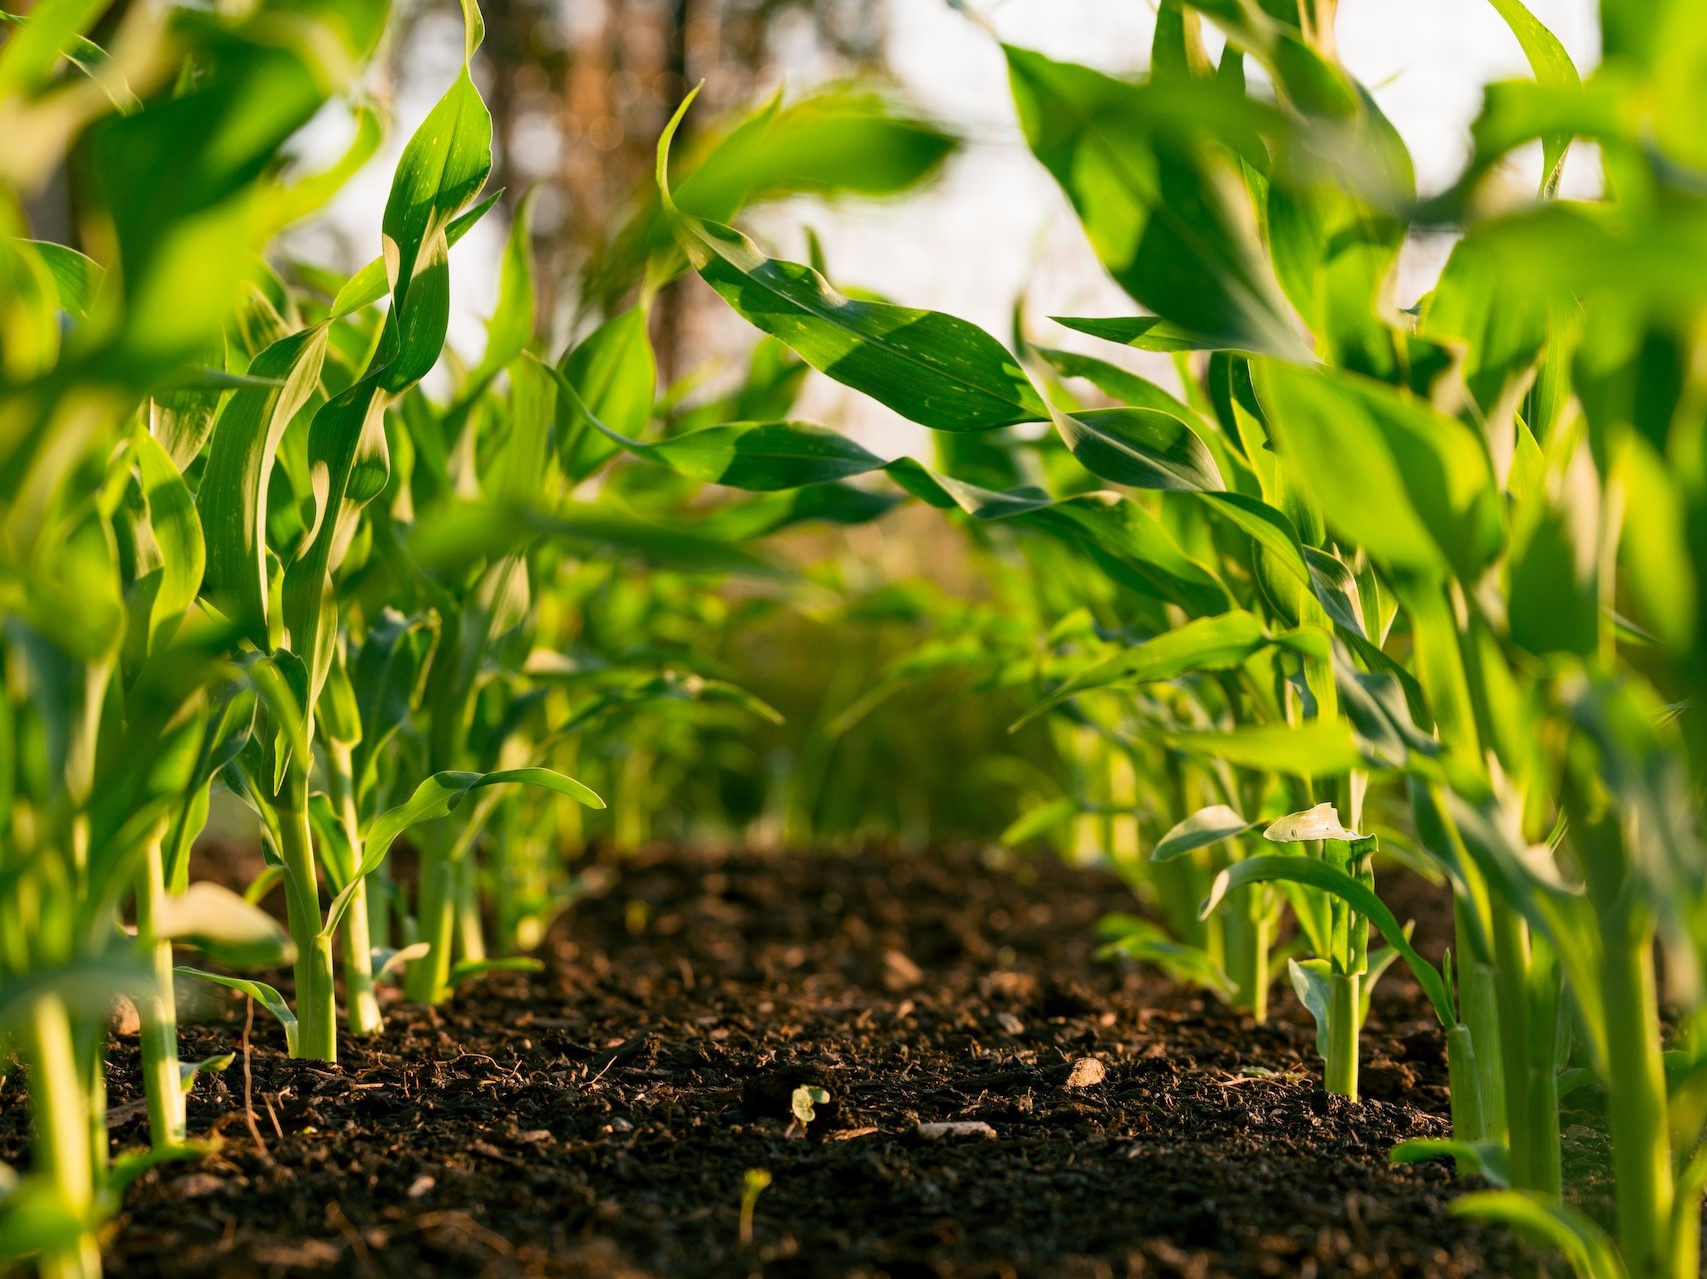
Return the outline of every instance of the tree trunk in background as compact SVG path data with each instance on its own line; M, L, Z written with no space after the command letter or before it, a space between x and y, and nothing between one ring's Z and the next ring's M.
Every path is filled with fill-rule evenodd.
M681 353L683 295L678 283L662 291L656 300L653 319L653 343L658 356L660 377L667 383L683 373L679 357ZM689 48L693 0L669 0L671 23L667 42L666 73L684 92L695 83L690 77ZM684 119L680 139L685 144L690 122Z
M538 188L534 227L541 317L595 319L605 298L583 298L567 292L588 262L596 262L650 191L654 141L687 89L703 78L701 121L749 103L772 72L771 34L780 22L804 17L833 64L852 69L873 66L881 45L881 6L856 0L571 0L487 0L487 34L478 71L494 117L494 180L512 209L530 187ZM664 376L679 374L690 361L677 357L689 329L690 296L672 287L656 303L654 335ZM394 73L407 78L414 41L407 34L394 46Z

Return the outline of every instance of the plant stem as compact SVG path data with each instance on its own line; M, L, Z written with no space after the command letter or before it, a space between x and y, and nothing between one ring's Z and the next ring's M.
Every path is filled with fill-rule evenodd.
M384 1019L379 1005L373 967L373 948L370 932L367 885L364 877L356 881L347 911L341 924L346 992L346 1020L350 1033L359 1037L376 1036L384 1031Z
M76 1048L68 1011L60 995L49 992L36 997L23 1032L25 1054L30 1064L29 1103L36 1136L34 1148L38 1166L70 1211L86 1219L93 1213L94 1182L87 1114L91 1103L81 1087ZM42 1279L89 1279L102 1273L97 1243L92 1233L85 1229L75 1240L45 1252L37 1261Z
M323 920L319 903L318 882L307 803L307 779L304 747L288 768L278 813L281 841L279 852L284 867L288 926L298 951L294 967L298 1023L292 1056L330 1062L337 1061L336 1018L332 941L322 933Z
M481 960L488 957L481 916L478 888L478 869L473 849L468 849L458 863L456 917L456 933L459 952L464 959Z
M1549 943L1539 933L1531 938L1526 1098L1530 1109L1528 1128L1533 1143L1531 1171L1535 1185L1554 1195L1562 1191L1561 1145L1559 1128L1558 1075L1565 1041L1562 999L1562 973Z
M1452 1135L1456 1140L1474 1143L1488 1139L1475 1043L1472 1031L1467 1025L1460 1023L1447 1030L1448 1069L1452 1128ZM1460 1163L1459 1172L1466 1171Z
M1249 1011L1258 1024L1266 1021L1270 980L1269 963L1270 929L1261 886L1254 885L1229 892L1229 902L1224 912L1225 928L1223 937L1226 971L1238 988L1232 1002L1234 1007Z
M396 887L387 863L383 862L368 878L362 891L366 906L367 924L371 946L383 948L392 946L392 904L396 899Z
M1341 1095L1354 1102L1358 1100L1360 1007L1361 974L1334 972L1329 976L1330 988L1327 1045L1324 1074L1324 1086L1327 1091Z
M187 1136L185 1097L180 1074L175 1007L175 986L172 942L157 936L157 921L167 899L160 831L147 841L135 891L138 940L148 957L153 985L139 1007L141 1053L152 1146L158 1151L182 1144Z
M1491 965L1477 958L1471 940L1474 935L1474 927L1468 912L1476 908L1455 893L1454 902L1458 963L1459 1013L1473 1044L1485 1138L1502 1142L1507 1138L1506 1103L1502 1061L1498 998L1495 973Z
M373 968L367 880L358 876L364 852L353 782L353 763L348 743L328 739L325 752L328 789L348 846L345 874L354 883L349 906L341 925L347 1006L346 1017L349 1031L355 1036L372 1036L383 1032L384 1022L377 997Z
M473 848L490 807L477 807L446 848L442 835L424 840L421 849L418 927L418 940L429 943L429 954L408 966L405 991L413 1002L439 1004L450 996L450 976L461 913L459 908L464 886L464 866L472 868Z
M1696 1274L1695 1253L1684 1254L1672 1232L1672 1213L1675 1190L1656 992L1652 964L1653 926L1612 927L1603 922L1606 948L1599 972L1607 1025L1608 1119L1612 1139L1618 1242L1631 1279L1685 1279Z
M1533 1007L1530 945L1526 925L1513 909L1500 905L1491 914L1505 1106L1514 1187L1556 1196L1560 1193L1556 1086L1551 1079L1541 1080L1531 1064L1531 1038L1546 1035L1549 1044L1555 1042L1557 1024L1540 1024L1536 1014L1546 1010Z
M415 1003L438 1004L447 997L454 934L456 868L436 831L421 840L417 917L417 939L429 944L428 954L410 963L406 971L405 986L409 999Z

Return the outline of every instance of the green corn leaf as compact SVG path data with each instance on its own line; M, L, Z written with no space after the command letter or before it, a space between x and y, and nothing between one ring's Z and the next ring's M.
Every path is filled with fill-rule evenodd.
M883 469L908 493L939 509L958 509L981 521L1013 519L1037 527L1088 552L1101 568L1122 584L1154 598L1180 603L1194 613L1224 613L1232 603L1225 587L1211 571L1181 551L1168 529L1140 505L1113 493L1091 493L1058 500L1032 485L1004 491L994 491L931 472L911 458L900 458ZM1208 494L1209 500L1249 501L1236 494ZM1301 559L1297 572L1308 580ZM1285 524L1276 511L1271 516Z
M1213 617L1195 619L1125 651L1113 655L1074 676L1009 727L1011 732L1057 705L1085 691L1112 686L1126 686L1176 678L1190 672L1234 669L1270 643L1269 632L1260 620L1248 612L1237 610Z
M1182 605L1191 615L1215 615L1226 611L1234 604L1231 595L1217 574L1181 549L1171 532L1153 515L1136 502L1109 494L1091 494L1064 500L1030 518L1032 522L1066 542L1081 548L1113 579L1145 596Z
M695 532L733 542L763 537L804 522L819 521L840 525L869 524L890 512L905 500L902 496L842 483L834 483L752 497L720 505L712 514L694 524Z
M1346 373L1331 375L1271 362L1259 369L1258 388L1281 451L1292 460L1294 472L1320 505L1329 525L1352 544L1365 547L1378 564L1425 574L1455 574L1461 581L1474 582L1500 548L1502 537L1498 494L1486 445L1470 427L1374 382Z
M180 472L162 445L152 435L140 430L134 436L150 527L160 555L159 581L147 622L147 650L154 653L170 642L201 588L206 561L206 550L195 502Z
M789 576L784 569L718 534L648 521L608 503L572 505L553 512L483 503L450 503L423 517L411 532L410 548L421 567L448 574L465 570L483 560L492 560L542 538L558 538L594 555L631 554L651 564L691 572L729 574L774 579Z
M603 809L606 803L588 787L560 773L544 768L519 768L487 773L452 771L439 772L420 784L409 800L379 815L363 835L363 859L351 881L332 902L322 932L325 937L335 934L351 902L356 886L382 863L396 839L415 824L444 817L456 809L471 792L496 785L525 784L553 791L594 809Z
M666 671L631 687L623 688L598 697L580 709L563 724L562 731L567 732L610 710L658 700L698 702L719 702L734 705L767 722L779 725L785 722L783 714L748 691L726 681L709 679L698 674Z
M1562 43L1520 0L1489 0L1519 42L1538 83L1548 90L1568 92L1579 90L1582 85L1578 71ZM1557 191L1571 137L1570 132L1551 132L1543 136L1543 164L1541 190L1544 195L1552 195Z
M1071 200L1098 255L1118 284L1165 322L1122 338L1154 341L1162 349L1194 349L1204 343L1304 360L1311 358L1262 250L1256 215L1236 173L1236 154L1252 145L1255 127L1270 122L1257 105L1200 82L1136 85L1012 46L1004 46L1016 108L1030 148Z
M1393 1164L1408 1164L1450 1157L1464 1171L1484 1178L1503 1190L1510 1185L1509 1151L1503 1142L1474 1142L1442 1138L1422 1138L1399 1142L1389 1152L1389 1162Z
M452 967L447 979L447 985L453 988L486 974L494 972L519 972L536 973L544 970L543 962L533 957L500 957L483 959L465 959L457 961Z
M1368 766L1354 741L1348 725L1341 721L1314 719L1297 726L1259 725L1234 728L1223 732L1203 731L1158 731L1151 735L1168 747L1202 757L1223 760L1236 766L1267 772L1325 777L1338 775Z
M798 423L735 423L706 428L650 444L629 439L608 427L586 406L568 376L544 365L556 380L560 391L582 419L622 449L700 481L756 491L773 491L838 481L883 467L885 462L849 439L819 427Z
M376 948L372 951L371 964L375 980L379 981L401 972L410 963L431 953L431 944L427 942L416 942L399 948Z
M1599 552L1600 495L1578 487L1560 492L1556 498L1540 497L1528 528L1519 533L1508 560L1508 621L1512 642L1537 657L1561 653L1589 660L1602 649L1602 629L1612 623L1601 604Z
M1174 826L1159 840L1151 853L1151 860L1158 862L1170 861L1194 851L1243 835L1254 829L1255 824L1246 820L1237 811L1226 805L1214 805L1199 810Z
M1156 409L1125 407L1054 414L1057 429L1078 462L1099 478L1137 488L1182 491L1219 491L1226 488L1213 456L1192 428L1181 418Z
M1010 846L1024 845L1042 837L1076 818L1081 810L1080 802L1071 796L1065 796L1030 809L1009 825L998 838L999 843ZM847 711L832 724L830 732L836 736L853 724ZM852 710L860 709L857 705Z
M252 376L232 373L220 368L191 365L177 371L154 384L154 390L168 392L213 393L246 388L265 388L273 384L270 380ZM216 353L222 348L210 346L210 354Z
M465 60L454 82L413 135L399 160L382 222L392 299L376 363L382 389L396 395L428 373L441 354L449 321L448 224L477 197L491 170L492 120L470 76L468 61L483 39L484 26L476 0L463 0Z
M666 214L694 269L741 315L763 331L783 340L814 368L924 425L944 431L974 431L1048 419L1049 411L1011 353L978 327L943 313L845 298L809 267L767 258L748 238L732 228L683 213L671 198L667 175L668 147L691 98L690 94L659 141L657 178Z
M191 1091L198 1076L205 1073L223 1073L237 1060L234 1053L224 1053L194 1061L183 1061L179 1063L180 1084L186 1095Z
M23 241L0 236L0 324L5 325L6 345L0 352L0 374L13 384L23 384L48 372L59 359L63 336L61 290L42 254ZM13 440L6 439L8 453Z
M1050 317L1065 327L1112 342L1142 350L1158 352L1181 352L1228 349L1225 339L1188 330L1177 324L1152 316L1128 317L1058 317Z
M169 891L179 894L187 889L191 846L208 823L212 780L242 751L253 725L254 709L252 695L227 687L219 692L215 711L204 723L201 741L186 789L191 797L174 813L163 845L166 883Z
M1104 939L1095 952L1097 959L1125 957L1154 965L1176 982L1212 991L1224 998L1230 998L1238 987L1206 950L1174 939L1155 923L1133 915L1116 913L1098 920L1098 935Z
M1282 95L1305 113L1332 118L1354 116L1360 103L1356 88L1347 75L1313 45L1314 33L1306 28L1307 17L1332 28L1333 5L1295 3L1291 0L1267 0L1263 3L1247 3L1243 0L1187 0L1190 5L1212 19L1229 36L1229 45L1249 52L1269 71Z
M204 1159L218 1148L214 1140L190 1141L183 1144L128 1151L115 1157L105 1188L116 1195L122 1196L145 1171L168 1163ZM180 1076L182 1081L183 1072L196 1068L187 1063L180 1063ZM229 1062L235 1058L228 1054L208 1060ZM182 1083L187 1093L194 1075Z
M745 206L799 194L877 196L897 194L928 178L956 148L956 139L883 93L856 86L830 86L785 106L780 91L711 145L674 194L679 207L699 217L727 223ZM647 275L647 287L656 286L682 268L660 195L655 191L594 267L588 292L609 304Z
M737 423L711 427L649 446L623 442L639 456L649 457L693 479L753 491L774 491L837 481L869 472L884 465L883 461L846 437L806 423Z
M608 319L569 352L558 367L579 393L593 415L623 437L639 438L652 416L659 372L647 329L648 311L637 305ZM583 480L621 449L584 417L574 418L579 429L566 437L564 464L573 481Z
M74 249L50 242L25 240L18 242L30 247L46 266L57 288L60 308L77 319L86 319L104 275L103 268L95 261Z
M512 220L500 264L498 300L486 327L486 346L478 366L468 376L460 399L471 400L501 371L521 355L534 333L536 304L532 242L532 214L536 192L530 190L523 198Z
M725 221L750 202L801 193L879 196L899 194L929 177L956 148L956 140L941 129L913 116L904 105L866 88L832 86L788 105L775 96L727 135L683 183L677 197L682 207L704 217Z
M1332 1003L1332 966L1326 959L1315 958L1303 960L1288 959L1287 966L1290 982L1297 997L1311 1015L1317 1031L1317 1053L1325 1060L1329 1057L1330 1022Z
M0 100L25 95L44 85L56 70L61 58L89 64L104 57L101 50L83 36L109 6L112 0L46 0L31 7L28 15L4 14L3 21L17 28L0 49Z
M377 375L371 373L315 412L308 435L308 458L316 477L314 538L285 571L282 604L290 646L304 660L310 674L309 701L317 697L330 664L336 620L332 595L331 571L349 544L362 508L383 491L390 477L390 461L383 423L388 398Z
M1233 492L1212 492L1204 494L1204 500L1215 515L1240 529L1269 557L1269 562L1281 569L1307 591L1313 592L1315 584L1304 556L1303 549L1292 521L1282 512L1262 501L1245 494Z
M175 466L186 474L203 451L228 392L254 380L225 372L229 355L224 333L210 339L195 362L200 366L163 380L152 389L147 418L150 431L162 445Z
M449 322L448 224L477 196L491 168L492 120L470 77L467 60L483 38L484 25L475 0L464 0L465 61L456 79L403 149L382 222L392 299L373 364L360 380L316 413L308 436L308 456L314 472L317 506L311 542L286 570L283 603L292 646L305 659L310 675L310 698L316 697L329 669L335 620L331 574L346 551L363 507L383 491L390 477L390 457L383 424L388 402L429 372L441 354Z
M335 296L331 309L331 318L342 318L386 297L390 290L385 257L379 257L371 261L349 278ZM502 189L488 194L474 206L451 221L445 230L446 246L452 247L495 206L503 194Z
M1433 289L1421 304L1417 331L1433 339L1447 341L1462 350L1464 379L1484 414L1497 419L1515 409L1515 397L1529 379L1548 342L1553 298L1545 291L1514 286L1506 263L1483 245L1481 236L1472 230L1454 249Z
M1598 1224L1584 1214L1538 1192L1519 1190L1492 1190L1465 1195L1452 1202L1452 1214L1479 1220L1498 1222L1539 1243L1560 1250L1566 1257L1578 1279L1628 1279L1628 1274L1609 1235Z
M1639 501L1626 502L1619 548L1619 585L1632 596L1638 616L1672 654L1687 661L1694 652L1697 599L1696 567L1685 532L1688 522L1684 498L1656 448L1642 436L1631 437L1619 462L1627 492L1642 495Z
M1183 422L1194 422L1195 416L1192 409L1169 392L1122 367L1094 357L1067 350L1034 346L1030 349L1063 378L1084 378L1109 397L1128 407L1151 410L1174 416Z
M1218 874L1199 913L1205 919L1232 890L1251 884L1275 881L1299 883L1339 897L1375 926L1389 945L1398 950L1428 996L1443 1026L1457 1025L1455 1006L1439 972L1415 950L1396 918L1369 887L1328 862L1305 856L1261 855L1233 863Z
M1188 12L1179 0L1161 0L1157 10L1156 26L1151 49L1151 76L1154 81L1184 80L1207 73L1211 68L1202 44L1199 20L1196 12Z
M41 1256L64 1255L86 1236L88 1210L69 1202L62 1189L46 1176L22 1178L0 1203L0 1262L28 1264L28 1260Z
M978 520L996 520L1038 512L1054 506L1054 499L1044 490L1029 486L1007 491L995 491L932 472L912 458L902 458L888 465L885 470L897 484L913 496L938 509L959 509Z
M373 621L355 657L352 672L361 737L351 757L358 798L365 798L376 783L384 746L403 728L419 696L422 674L434 636L433 623L425 616L406 617L392 609L386 609Z
M265 385L235 391L217 419L197 501L207 541L206 591L257 647L270 648L265 529L273 461L286 428L318 386L329 331L322 326L282 338L259 353L249 367L252 375L266 379Z
M317 111L351 68L335 44L225 37L219 42L218 73L186 78L174 95L154 98L133 114L104 120L84 139L92 197L110 222L120 287L109 291L116 303L104 317L113 327L114 344L104 366L113 376L146 384L174 370L208 342L242 301L268 221L257 201L258 178L278 159L283 146Z
M284 1028L289 1051L294 1054L298 1028L297 1018L281 994L273 986L254 980L234 977L186 966L177 966L174 970L176 974L198 978L239 992L252 998L276 1018Z
M1309 809L1288 814L1268 823L1263 832L1263 837L1269 841L1279 843L1294 843L1327 840L1353 842L1365 839L1364 835L1347 829L1341 824L1336 807L1330 802L1324 802Z
M509 393L507 421L495 456L484 464L480 477L480 489L498 502L530 502L544 494L554 496L560 491L559 474L554 450L560 400L550 369L529 359L516 360L508 367Z
M237 968L273 967L290 963L295 955L291 939L275 919L224 887L205 881L196 881L183 894L168 896L154 925L159 940L170 940L192 945L219 964Z

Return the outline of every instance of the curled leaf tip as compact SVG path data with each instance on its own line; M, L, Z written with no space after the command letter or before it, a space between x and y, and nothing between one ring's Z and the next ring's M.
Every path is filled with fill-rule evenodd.
M462 0L462 7L465 29L465 65L472 61L474 55L484 41L485 31L484 19L477 0Z
M675 135L683 119L706 82L702 79L685 96L661 134L657 146L655 175L662 202L667 211L674 212L676 207L672 197L668 180L668 161L669 151Z
M1199 907L1198 916L1199 920L1206 920L1214 911L1225 896L1230 886L1230 876L1228 870L1222 870L1217 875L1207 896Z
M1303 811L1286 815L1269 824L1263 832L1266 839L1274 842L1287 843L1320 840L1324 839L1349 842L1354 842L1364 839L1364 835L1342 826L1336 807L1330 802L1325 802Z

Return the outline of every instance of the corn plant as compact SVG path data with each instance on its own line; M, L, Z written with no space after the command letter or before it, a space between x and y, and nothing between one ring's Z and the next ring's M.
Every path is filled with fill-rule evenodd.
M179 1066L173 1017L172 943L192 942L226 963L277 961L289 945L268 919L223 890L187 882L187 847L202 826L211 776L241 738L242 677L224 661L230 640L219 623L196 613L206 549L182 468L195 451L207 401L231 386L217 339L283 209L312 207L312 191L279 183L276 172L284 143L354 71L378 35L377 8L267 7L232 18L183 9L119 24L111 57L82 36L104 5L42 4L14 25L0 55L0 115L30 144L8 149L0 207L6 339L0 386L0 633L0 792L0 879L4 880L3 1020L29 1068L35 1167L7 1196L4 1255L33 1254L44 1274L97 1273L96 1227L145 1160L112 1161L104 1123L103 1041L114 994L129 993L141 1013L146 1093L156 1159L185 1149L184 1091L195 1070ZM37 192L75 144L89 182L81 229L95 256L27 238L21 197ZM121 932L121 911L134 902L136 940Z
M1323 1031L1329 1086L1355 1097L1355 1038L1371 922L1410 963L1449 1030L1460 1157L1509 1177L1513 1190L1466 1198L1463 1211L1501 1217L1562 1245L1584 1273L1685 1274L1695 1267L1703 1164L1694 1085L1666 1086L1652 950L1663 934L1687 1017L1699 1006L1701 854L1687 799L1692 718L1663 722L1694 686L1695 489L1663 473L1661 456L1689 476L1699 424L1690 360L1699 223L1688 182L1699 148L1672 125L1693 99L1678 73L1702 38L1682 5L1603 5L1609 60L1586 87L1554 38L1517 2L1499 1L1538 81L1490 89L1470 172L1445 199L1419 206L1399 139L1335 56L1331 8L1164 3L1150 79L1137 85L1007 48L1018 113L1034 153L1062 185L1111 275L1151 314L1064 321L1089 335L1152 350L1213 353L1187 368L1211 414L1171 411L1140 386L1126 408L1091 413L1048 403L999 343L951 317L838 296L813 269L771 259L733 228L677 213L675 230L695 268L734 308L820 370L936 430L967 432L1049 421L1086 470L1124 486L1190 496L1099 502L1030 487L997 491L813 441L814 455L887 473L920 499L983 519L1078 525L1107 567L1175 588L1163 628L1102 672L1133 683L1246 667L1257 652L1292 646L1300 660L1270 664L1276 696L1196 727L1152 719L1142 735L1175 754L1280 776L1307 804L1271 832L1321 852L1236 859L1217 874L1211 907L1229 890L1278 880L1318 891L1320 965L1297 969ZM1416 839L1454 883L1462 965L1437 971L1420 960L1368 884L1363 799L1377 783L1389 811L1409 806ZM1572 1021L1608 1087L1618 1201L1616 1245L1559 1199L1557 1076ZM1412 221L1474 221L1433 295L1412 315L1391 300L1396 257ZM1481 218L1477 197L1501 156L1534 139L1545 151L1538 206ZM1601 143L1613 210L1551 202L1572 135ZM1246 834L1262 816L1200 811L1175 841ZM1221 26L1229 51L1215 67L1198 39L1203 18ZM1150 522L1141 550L1111 534L1113 521ZM1263 65L1275 98L1246 92L1245 60ZM1223 599L1182 599L1178 586L1212 582ZM1643 613L1635 624L1614 612L1627 591Z

